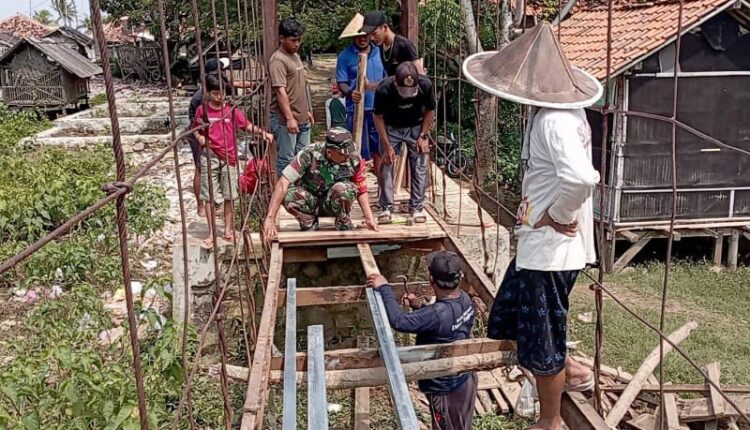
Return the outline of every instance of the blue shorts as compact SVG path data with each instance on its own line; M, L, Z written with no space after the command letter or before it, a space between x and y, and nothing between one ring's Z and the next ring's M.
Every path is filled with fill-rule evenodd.
M365 111L364 115L362 141L361 154L360 154L363 160L370 160L374 154L380 154L380 140L375 125L372 111ZM353 120L354 112L347 112L347 129L353 133Z
M516 269L515 258L510 264L492 306L488 322L488 337L501 340L513 340L517 342L517 351L519 363L535 375L546 376L555 375L564 369L567 350L566 346L567 318L569 306L569 295L575 283L579 271L540 271Z

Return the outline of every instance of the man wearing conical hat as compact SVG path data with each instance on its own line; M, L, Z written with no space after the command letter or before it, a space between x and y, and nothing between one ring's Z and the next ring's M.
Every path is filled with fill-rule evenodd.
M339 39L351 39L352 43L338 55L336 69L336 78L339 89L346 99L347 128L353 133L355 107L364 97L364 112L361 149L361 155L364 160L373 160L375 172L379 172L380 166L380 153L379 138L373 119L374 93L380 81L387 76L380 55L380 49L371 43L368 35L360 31L364 18L361 14L357 13L341 34ZM367 54L366 77L367 81L364 94L357 91L358 57L360 53Z
M591 131L583 108L593 104L602 96L602 87L595 78L569 64L549 24L543 22L501 50L471 55L463 64L464 73L475 86L499 97L530 106L534 115L530 121L522 152L525 170L522 186L522 201L519 207L515 230L518 240L517 255L510 265L493 304L488 325L488 337L517 341L518 362L535 376L540 403L540 417L532 430L563 430L560 409L562 390L583 391L593 389L593 376L589 370L566 356L568 298L580 270L595 260L591 195L600 178L591 161Z

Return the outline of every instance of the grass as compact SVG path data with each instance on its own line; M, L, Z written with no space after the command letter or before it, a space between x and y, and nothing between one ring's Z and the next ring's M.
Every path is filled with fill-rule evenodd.
M90 99L90 103L91 107L105 104L107 101L106 94L104 93L100 93L95 95Z
M748 323L747 306L750 302L750 291L747 287L750 276L750 268L741 268L734 272L713 272L709 264L680 262L674 266L669 287L666 318L666 331L670 332L692 319L700 325L680 347L701 366L716 360L721 362L721 379L723 383L750 384L750 369L747 365L747 358L750 354L750 327ZM604 322L604 363L614 367L620 366L625 370L634 373L648 353L659 344L657 336L610 299L605 298L603 314ZM637 314L658 327L662 285L664 273L663 264L654 264L635 267L625 273L605 277L608 287ZM580 321L577 315L594 310L593 294L587 287L587 279L582 276L571 298L570 327L570 338L581 341L579 348L586 354L593 355L595 324ZM665 361L666 379L675 383L701 383L703 378L676 352L671 352Z

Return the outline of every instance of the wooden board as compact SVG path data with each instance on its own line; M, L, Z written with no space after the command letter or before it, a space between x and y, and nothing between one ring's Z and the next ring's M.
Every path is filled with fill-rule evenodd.
M369 430L370 424L370 391L369 387L361 387L355 389L354 398L354 430ZM363 336L358 338L357 346L361 348L366 347L369 345L368 339Z
M709 389L712 411L715 416L720 418L725 415L725 403L718 390L711 385L707 383ZM706 371L710 380L717 384L720 384L720 362L714 362L706 365Z
M583 394L576 392L565 392L562 397L561 414L568 428L578 430L610 430L610 428L604 420L596 411Z
M679 412L679 419L683 422L696 422L713 420L717 418L713 413L709 398L699 398L697 399L686 399L680 401L682 407ZM750 395L742 396L730 396L738 405L744 414L750 414ZM739 415L735 409L731 405L727 405L725 417L735 417Z
M246 396L243 408L243 415L241 425L241 430L254 430L262 426L262 418L268 394L268 382L271 360L271 355L277 311L278 290L281 277L281 270L283 258L283 250L275 242L271 248L271 254L263 308L256 341L255 352L253 359L252 370L249 375Z
M337 304L347 304L365 302L365 286L357 285L349 286L315 287L298 288L297 292L297 306L300 307L334 305ZM434 292L427 282L410 282L406 284L410 291L415 293L420 297L429 297L434 296ZM405 291L402 283L393 283L393 288L394 294L399 298ZM279 300L283 302L287 293L283 289L279 291Z
M282 426L283 430L297 430L297 395L296 372L296 347L297 343L296 334L297 327L296 316L296 278L287 279L286 298L285 344L284 359L284 380L283 403L283 421Z
M328 429L328 418L326 388L326 374L323 360L324 342L325 344L323 325L313 325L308 327L308 354L310 358L308 362L308 370L307 374L308 378L308 430L324 430Z

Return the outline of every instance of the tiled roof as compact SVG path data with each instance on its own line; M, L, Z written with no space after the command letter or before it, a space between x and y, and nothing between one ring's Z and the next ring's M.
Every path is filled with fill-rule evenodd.
M614 6L612 16L612 55L611 68L613 77L624 71L637 61L649 55L673 40L677 29L679 2L673 0L634 5ZM567 57L572 64L585 70L600 79L606 79L607 49L607 29L608 13L607 8L598 8L586 11L578 11L569 18L562 22L559 38ZM712 12L735 3L735 0L685 0L683 8L683 34L709 18Z
M40 38L44 37L54 29L54 27L48 27L39 23L25 15L20 14L16 14L0 22L0 32L13 34L14 36L21 37L36 37Z

